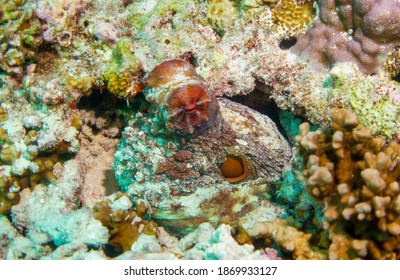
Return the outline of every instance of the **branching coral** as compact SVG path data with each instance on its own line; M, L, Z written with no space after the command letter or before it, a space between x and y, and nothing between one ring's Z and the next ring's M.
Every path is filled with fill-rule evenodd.
M0 0L0 68L4 70L11 75L22 79L25 63L36 58L36 52L41 44L42 40L41 35L41 25L34 12L34 9L29 1L22 1Z
M148 214L148 210L144 203L137 205L134 211L130 198L126 195L121 193L117 193L112 196L96 204L93 208L95 218L100 221L103 225L109 229L110 235L109 244L114 247L115 252L119 254L130 250L132 246L141 234L152 235L157 235L157 225L152 221L147 220L144 216Z
M334 135L320 131L310 132L308 122L300 125L300 133L297 137L302 152L306 157L306 165L305 174L310 192L319 201L326 204L325 216L326 222L325 228L328 230L331 243L328 256L332 259L350 259L357 258L380 259L399 259L400 210L399 206L400 192L399 182L400 178L400 166L399 162L400 146L395 142L386 142L381 138L372 136L370 128L358 127L359 122L355 114L350 111L342 110L336 110L332 113Z
M380 56L384 55L391 51L396 46L400 44L400 2L393 0L365 0L361 1L355 0L337 1L339 0L324 0L319 3L319 17L315 22L313 27L307 31L304 35L300 36L297 43L292 49L295 53L305 56L326 67L331 67L338 62L352 62L357 64L361 71L368 74L375 73L378 69Z
M273 242L286 253L292 254L292 259L323 259L327 257L324 254L312 248L310 244L311 235L298 230L294 227L289 225L284 219L277 219L271 222L257 222L250 228L244 228L243 221L240 229L242 236L241 235L242 242L245 240L263 239L270 246Z

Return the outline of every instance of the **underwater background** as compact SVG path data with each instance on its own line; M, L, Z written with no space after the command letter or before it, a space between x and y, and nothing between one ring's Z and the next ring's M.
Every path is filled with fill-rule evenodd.
M400 259L400 2L395 0L44 0L0 0L0 259L315 259Z

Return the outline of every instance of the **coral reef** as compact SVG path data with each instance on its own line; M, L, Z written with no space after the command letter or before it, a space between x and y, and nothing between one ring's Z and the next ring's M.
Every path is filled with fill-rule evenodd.
M110 63L106 65L104 72L104 79L107 83L107 87L110 92L118 97L129 100L136 96L143 88L141 81L143 75L141 71L143 67L136 57L132 46L133 42L128 38L123 38L118 41L112 55L112 59Z
M0 259L276 259L336 259L341 258L398 259L398 156L400 89L398 82L399 6L396 0L364 1L303 0L182 0L66 0L0 0ZM314 52L316 62L332 68L318 68L288 50L298 39L293 51L306 56ZM301 148L296 151L294 139L301 121L313 122L312 130L302 124L298 138ZM333 123L329 110L347 109L355 113L333 114ZM326 47L325 43L336 44L335 48Z
M345 1L327 0L319 2L319 11L318 18L310 29L303 35L299 37L297 43L291 50L296 53L306 57L319 64L326 67L331 67L338 62L352 62L358 65L359 69L364 73L369 74L377 72L380 64L379 57L387 54L400 44L399 21L400 23L400 4L394 0L381 0L377 1L371 0L356 1L350 0Z
M161 228L158 230L158 239L153 236L142 234L130 250L117 258L120 259L175 259L198 260L221 260L225 259L236 260L274 260L279 259L275 250L271 248L264 248L260 250L255 250L253 245L246 244L242 245L238 244L231 235L232 227L226 225L222 225L215 229L210 223L203 223L195 230L179 240L171 236Z
M105 197L110 195L118 190L118 184L112 171L111 166L114 160L114 155L121 133L122 127L122 123L117 114L117 110L119 103L110 95L102 94L95 90L92 96L82 99L79 104L82 126L79 136L81 147L76 157L79 160L81 173L84 174L80 199L85 207L93 207L95 203Z
M93 208L94 216L97 220L101 221L102 225L108 228L110 233L109 245L115 248L113 249L120 254L131 249L132 246L141 234L156 235L157 231L157 226L153 221L149 221L144 219L147 209L144 203L138 204L135 211L132 210L133 206L128 196L121 193L116 193L111 197L107 197L107 199L95 204Z
M315 11L314 6L315 1L308 1L286 0L279 0L276 4L272 9L272 16L273 28L280 34L285 34L284 38L296 35L308 28L314 20L314 15Z
M398 238L400 231L400 225L398 204L400 191L399 186L400 173L399 156L400 146L395 142L385 142L381 137L373 137L371 130L363 126L358 127L359 122L355 114L347 110L332 110L334 135L321 131L310 132L308 123L303 123L300 127L300 133L297 138L306 161L305 174L309 190L315 198L327 207L324 212L325 222L325 229L328 230L331 243L329 249L329 259L352 259L356 258L381 259L399 259L399 247Z
M399 83L400 67L400 47L396 47L387 57L385 67L386 65L387 71L388 73L391 78L397 80Z
M21 79L27 63L36 59L38 50L42 42L41 31L41 25L39 20L35 14L35 10L30 1L22 1L0 0L0 69L17 78Z
M267 244L275 243L280 248L287 253L290 253L293 259L325 259L326 257L322 252L318 252L318 249L313 249L309 242L311 235L298 230L294 227L289 225L285 220L277 219L272 222L265 222L257 221L250 227L246 226L245 222L239 220L239 224L242 224L241 228L243 235L250 239L264 239ZM240 238L245 240L243 236Z

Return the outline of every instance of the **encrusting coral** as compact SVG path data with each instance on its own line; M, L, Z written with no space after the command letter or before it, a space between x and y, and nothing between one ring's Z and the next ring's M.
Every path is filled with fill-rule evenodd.
M352 62L358 65L358 66L363 73L370 74L377 72L380 64L380 57L387 54L400 44L400 3L395 0L366 0L362 1L348 0L344 1L330 0L325 0L319 2L319 9L318 18L314 23L313 27L308 30L305 34L300 36L296 44L291 50L300 55L304 56L321 65L327 67L331 67L338 62Z
M306 168L304 172L310 192L319 202L327 204L324 216L326 221L324 227L328 231L331 242L329 249L329 259L399 259L400 210L399 206L400 200L400 166L399 162L400 148L399 144L394 141L388 142L379 137L374 137L369 129L359 125L359 121L354 113L348 110L333 110L331 113L332 117L334 134L331 135L327 132L320 131L310 132L308 123L303 123L300 127L300 133L297 138L306 161Z
M107 84L107 87L110 92L118 97L129 100L136 96L136 94L143 89L142 81L143 75L141 62L136 57L134 53L133 44L132 40L128 38L123 38L118 41L116 46L113 50L111 62L106 65L103 76Z
M242 218L239 222L239 232L241 236L239 238L240 243L248 242L252 243L252 240L258 240L262 239L269 246L273 243L287 254L291 254L292 259L325 259L326 257L323 252L319 252L317 248L315 250L310 244L311 234L302 232L289 224L288 222L282 219L276 219L270 222L257 222L250 227L245 227L246 218Z
M312 1L285 0L279 0L276 4L272 9L272 20L274 24L272 28L277 30L277 32L281 34L285 34L284 38L296 35L303 31L310 26L314 19L315 8L314 7L315 1L311 0Z

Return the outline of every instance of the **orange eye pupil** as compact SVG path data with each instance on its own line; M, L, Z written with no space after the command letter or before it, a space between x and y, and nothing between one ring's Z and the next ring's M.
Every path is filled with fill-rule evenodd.
M194 103L188 105L186 105L185 108L186 111L192 111L196 109L196 104Z

